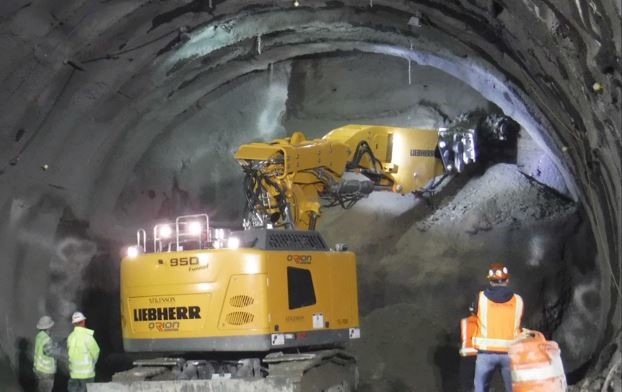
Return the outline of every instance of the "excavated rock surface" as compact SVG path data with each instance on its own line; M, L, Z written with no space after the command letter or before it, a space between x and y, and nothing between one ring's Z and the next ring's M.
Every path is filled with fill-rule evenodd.
M467 183L451 200L444 203L429 216L416 224L417 228L422 231L433 229L440 231L445 231L455 223L461 225L467 233L474 234L480 231L490 230L496 226L505 227L509 226L517 228L535 223L549 220L574 211L575 204L569 200L564 201L563 197L553 190L527 177L514 166L501 164L490 168L481 178L475 178Z
M474 300L476 292L487 284L484 278L488 264L497 260L507 263L512 274L512 287L522 295L526 302L525 327L541 330L560 343L566 370L572 371L582 364L582 354L566 349L574 345L573 338L556 338L555 332L563 319L570 324L590 316L573 298L571 284L586 284L593 293L599 292L599 285L589 285L595 275L583 276L570 267L577 239L582 238L576 205L553 190L528 178L512 164L498 164L467 181L463 175L446 184L431 200L434 207L403 197L401 206L391 194L384 200L376 195L354 207L357 217L347 218L348 212L329 212L327 237L336 241L344 236L346 226L365 228L358 233L347 237L347 242L358 255L361 305L363 312L361 341L352 345L360 360L364 390L381 392L402 390L453 391L459 381L457 377L460 361L457 353L459 341L457 329L459 319L467 315L467 307ZM589 328L600 328L594 323L583 324L580 334L589 334ZM587 352L593 345L582 342L580 351Z
M585 379L575 385L569 387L567 392L617 392L622 391L622 353L618 344L622 343L622 332L619 331L616 337L611 344L604 348L598 357L595 367Z

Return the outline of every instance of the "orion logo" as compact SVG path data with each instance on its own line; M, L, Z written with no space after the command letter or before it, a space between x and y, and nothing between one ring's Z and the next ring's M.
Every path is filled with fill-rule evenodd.
M179 329L179 322L152 322L148 325L150 330L156 329L157 331L161 332L174 331L178 331Z
M312 256L310 255L288 255L287 257L287 261L292 261L296 263L297 264L310 264L312 261Z

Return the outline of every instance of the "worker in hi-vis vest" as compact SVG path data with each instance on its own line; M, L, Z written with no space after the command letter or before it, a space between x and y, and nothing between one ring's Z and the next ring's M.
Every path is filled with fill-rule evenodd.
M49 330L53 327L54 322L50 316L45 315L40 318L36 326L39 331L36 336L35 341L35 346L33 360L33 369L36 379L38 392L48 392L52 391L54 384L54 380L57 368L56 360L60 355L60 349L57 343L51 338Z
M72 316L72 322L74 326L74 331L67 337L67 344L70 378L68 384L68 392L85 392L87 383L93 382L95 377L95 365L99 356L100 349L93 336L94 331L86 328L86 317L80 312L75 312Z
M473 305L477 319L477 327L473 337L473 346L477 351L474 382L475 392L489 392L490 382L496 369L500 368L506 392L512 392L512 383L508 351L511 344L520 334L520 328L523 311L523 300L508 287L509 279L509 273L506 266L496 262L490 266L487 277L490 285L486 290L479 292L476 300Z

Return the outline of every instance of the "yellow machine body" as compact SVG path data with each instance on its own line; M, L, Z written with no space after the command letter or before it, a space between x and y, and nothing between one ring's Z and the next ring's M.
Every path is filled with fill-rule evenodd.
M438 129L412 128L406 128L370 125L349 125L332 130L321 139L343 143L348 146L350 151L354 151L354 147L363 142L369 144L376 157L382 164L384 172L391 179L392 190L403 194L412 192L421 189L432 179L437 176L442 175L445 171L442 161L435 153L439 139ZM365 156L361 163L362 167L371 168L374 164Z
M278 154L284 156L284 163L275 174L281 179L288 178L291 183L311 184L319 182L316 177L304 172L321 167L330 171L334 176L339 177L346 171L346 163L351 161L359 143L366 142L378 160L382 163L384 172L392 181L387 184L396 185L394 190L400 193L408 193L422 188L434 177L443 174L445 170L441 158L434 155L439 138L438 129L406 128L370 125L349 125L332 130L320 139L306 140L303 134L295 132L291 138L278 139L268 143L253 143L241 145L235 155L235 159L261 161L268 160ZM374 168L374 164L367 156L363 156L359 168Z
M301 250L278 250L258 249L256 243L254 248L222 249L199 249L187 251L146 253L123 259L121 266L121 312L124 347L127 352L241 351L266 351L291 347L307 347L337 344L357 337L359 325L355 257L353 253L333 251L326 248ZM309 233L274 231L263 231L271 235L309 235Z

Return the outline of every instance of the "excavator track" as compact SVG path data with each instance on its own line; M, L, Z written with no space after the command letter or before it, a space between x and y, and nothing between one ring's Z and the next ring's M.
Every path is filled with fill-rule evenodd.
M261 362L267 367L267 377L259 377L258 361L243 362L235 373L214 372L204 372L203 376L210 375L210 379L177 379L181 377L188 377L190 373L184 372L186 360L175 358L162 358L144 361L137 361L134 368L114 375L112 382L88 384L88 392L192 392L196 391L219 392L356 392L358 385L358 373L355 357L340 349L331 349L302 353L287 353L277 352L268 354ZM192 375L201 377L201 372ZM192 361L195 365L197 361Z
M268 364L269 373L267 379L293 381L298 388L292 390L298 392L352 392L358 389L358 370L355 357L345 351L338 349L332 349L306 353L295 354L271 353L263 361Z

